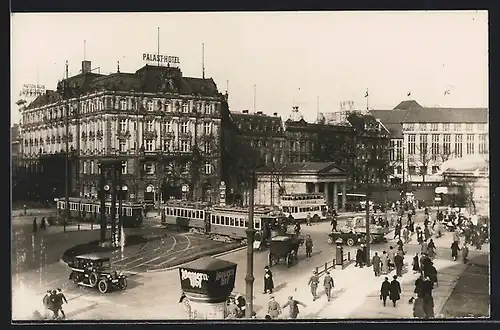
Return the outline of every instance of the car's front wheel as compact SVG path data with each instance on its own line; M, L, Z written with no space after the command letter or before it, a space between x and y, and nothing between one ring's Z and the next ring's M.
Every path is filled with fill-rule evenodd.
M98 277L96 273L94 272L92 272L89 277L89 284L93 287L95 287L98 281Z
M125 278L121 278L119 281L119 287L121 290L125 290L127 287L127 279Z
M98 282L98 286L99 292L104 294L105 293L108 291L108 284L107 280L103 279L102 279Z

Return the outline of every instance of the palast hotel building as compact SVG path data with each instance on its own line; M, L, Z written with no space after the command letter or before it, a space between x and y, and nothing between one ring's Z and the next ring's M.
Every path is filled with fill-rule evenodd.
M92 73L91 61L83 61L81 73L58 83L58 90L67 85L72 94L63 98L58 92L49 90L22 109L22 156L25 167L33 167L42 172L50 170L43 168L41 159L65 155L66 109L69 108L69 134L71 195L83 197L97 197L99 174L98 166L99 160L105 157L115 157L124 161L122 172L124 199L140 201L151 201L179 194L182 186L184 192L190 193L194 199L216 199L221 178L221 109L227 106L227 95L220 94L213 79L184 77L180 69L171 64L151 65L147 64L133 73L118 72L107 75ZM178 63L178 58L168 58L170 63ZM64 166L58 174L64 179ZM65 195L62 188L58 195Z

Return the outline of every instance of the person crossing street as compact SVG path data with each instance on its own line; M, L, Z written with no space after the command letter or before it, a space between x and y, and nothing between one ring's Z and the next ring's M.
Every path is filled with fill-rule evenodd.
M324 279L323 284L327 298L327 299L330 303L331 297L331 291L334 286L334 282L332 277L331 277L329 272L327 271L325 276Z
M313 242L311 236L309 235L308 234L305 241L306 257L311 257L312 255Z
M319 282L319 277L316 270L315 271L314 269L313 274L310 278L308 284L310 286L312 297L313 295L313 300L314 302L317 298L317 290Z

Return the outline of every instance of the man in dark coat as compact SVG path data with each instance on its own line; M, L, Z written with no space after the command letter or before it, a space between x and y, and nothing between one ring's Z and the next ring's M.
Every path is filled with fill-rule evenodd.
M273 275L271 271L268 266L265 266L264 283L264 294L269 292L271 294L274 288Z
M425 318L434 318L434 302L432 294L433 286L433 284L430 278L426 277L423 282L422 285L422 289L423 307L425 315Z
M401 277L404 263L404 259L402 255L399 253L397 253L394 258L394 260L396 271L396 275L397 277Z
M356 253L355 266L356 268L359 265L361 268L363 265L363 258L364 258L363 254L363 250L360 248L358 248Z
M383 282L382 283L380 291L380 298L383 302L383 306L387 306L386 305L387 298L390 294L391 283L388 281L388 277L385 277Z
M394 274L393 279L390 284L390 298L393 303L393 306L396 307L396 303L400 298L401 290L401 286L399 282L397 280L397 276L395 275Z
M311 236L309 235L308 234L305 241L306 257L311 257L312 255L313 242Z
M34 217L33 224L33 233L36 233L37 231L37 224L36 217Z
M332 232L335 232L337 229L337 219L335 215L332 215L332 219L330 224L332 227Z

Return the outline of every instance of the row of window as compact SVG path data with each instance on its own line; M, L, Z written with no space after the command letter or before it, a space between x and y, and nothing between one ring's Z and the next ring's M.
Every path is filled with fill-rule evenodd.
M70 211L84 211L88 213L100 213L100 205L87 204L75 203L70 202L69 207ZM132 207L122 206L123 214L128 216L132 216ZM60 201L58 204L59 209L65 209L65 202ZM110 206L106 206L106 214L110 214L110 210L111 208ZM119 211L119 207L117 205L116 209L117 215Z
M464 126L463 123L456 123L452 124L448 123L417 123L419 124L411 123L407 123L403 125L407 128L404 130L413 131L419 130L422 131L440 131L438 130L446 131L450 131L452 127L454 131L460 131L464 130ZM486 131L488 127L486 123L465 123L465 127L465 131L472 132L476 126L477 131Z
M408 153L411 155L417 154L417 150L419 155L427 155L428 149L427 135L420 135L418 147L417 147L415 134L410 134L408 137ZM451 154L451 134L447 134L443 135L443 145L441 151L439 146L440 144L439 137L441 136L437 134L433 134L431 148L430 150L432 155L437 155L441 153L446 156ZM467 154L475 154L475 134L466 134L466 148ZM463 134L456 134L454 139L455 149L455 153L458 157L462 157L462 152ZM487 134L479 134L479 153L483 154L487 153Z
M320 206L299 207L297 207L299 206L283 206L283 212L288 213L299 213L316 212L320 211Z
M195 124L185 121L180 124L179 129L180 127L180 133L189 133L191 124ZM129 130L129 124L127 119L121 119L119 123L119 130L123 132ZM207 135L212 134L212 122L204 122L203 125L203 133ZM173 132L173 122L169 121L163 123L163 132ZM148 131L155 131L155 120L147 120L145 130ZM133 131L137 131L137 122L133 120Z
M247 218L218 215L211 214L210 219L212 224L224 226L236 227L243 228L247 228L248 226L248 220ZM260 218L256 218L254 221L254 228L258 230L262 229L261 228L261 222Z
M201 210L192 210L177 208L166 207L165 210L165 214L171 216L181 217L193 219L204 220L205 218L205 211Z

